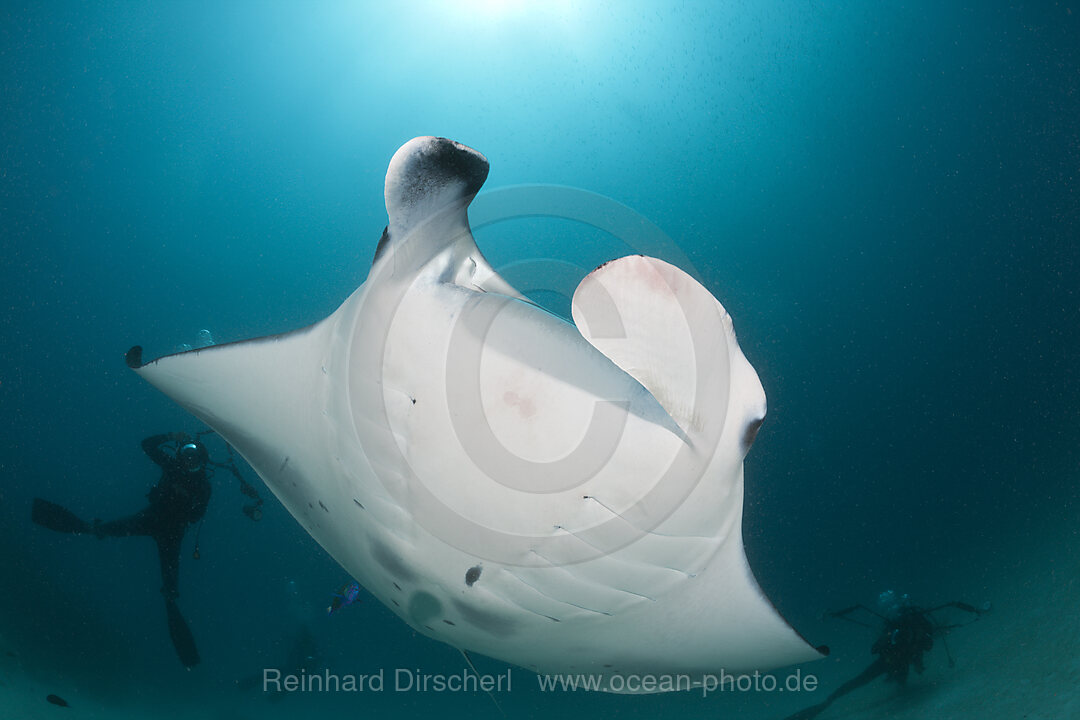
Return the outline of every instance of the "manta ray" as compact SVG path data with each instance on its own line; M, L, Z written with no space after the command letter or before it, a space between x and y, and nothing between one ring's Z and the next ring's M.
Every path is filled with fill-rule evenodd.
M694 687L717 673L768 669L822 657L776 612L749 569L742 541L743 462L767 410L762 384L736 341L731 319L711 293L684 271L657 258L629 256L606 263L583 278L572 298L572 324L529 301L496 272L480 252L470 231L466 210L488 176L488 159L469 147L441 137L411 139L392 156L385 179L386 225L365 282L330 316L312 326L278 335L192 350L144 362L138 345L128 352L127 365L234 445L303 528L364 587L416 631L464 651L480 653L542 673L592 674L606 691L637 691L626 678L645 675L686 677Z

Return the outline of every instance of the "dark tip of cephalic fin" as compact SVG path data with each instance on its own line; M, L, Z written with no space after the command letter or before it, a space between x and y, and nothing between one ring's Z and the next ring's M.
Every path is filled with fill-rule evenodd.
M444 138L426 136L412 139L397 150L391 160L387 172L384 193L389 220L389 234L392 241L396 234L411 230L449 206L466 205L480 189L487 177L489 170L488 161L481 153L460 143Z
M745 457L754 441L763 422L764 417L758 417L750 420L745 427L743 432L743 436L741 441L742 451Z
M143 347L136 345L129 349L125 355L125 361L128 367L132 369L140 369L143 365L142 359Z

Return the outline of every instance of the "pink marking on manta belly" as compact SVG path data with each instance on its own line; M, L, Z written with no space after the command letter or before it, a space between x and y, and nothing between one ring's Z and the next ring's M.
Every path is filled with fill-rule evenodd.
M503 398L505 403L510 406L517 408L522 417L531 417L536 414L536 407L534 401L528 397L522 397L513 391L505 391Z

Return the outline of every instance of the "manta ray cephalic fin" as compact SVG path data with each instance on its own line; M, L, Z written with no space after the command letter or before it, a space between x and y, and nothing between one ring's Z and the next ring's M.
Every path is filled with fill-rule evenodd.
M602 265L583 279L575 292L572 307L573 320L585 339L646 388L694 443L704 437L719 438L727 422L736 422L744 456L766 413L765 395L758 378L738 347L730 316L708 290L681 269L653 257L627 256Z
M401 147L391 159L385 179L384 196L389 222L377 247L371 275L388 271L395 277L406 276L435 261L444 270L441 279L470 289L501 294L520 299L526 299L495 271L477 247L468 223L467 208L486 179L489 167L487 159L478 151L446 138L426 136L413 139ZM380 263L391 264L389 268L382 267Z

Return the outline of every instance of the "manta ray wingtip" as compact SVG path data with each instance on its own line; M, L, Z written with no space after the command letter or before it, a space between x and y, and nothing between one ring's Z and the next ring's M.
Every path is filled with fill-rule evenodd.
M125 360L127 367L134 369L138 369L143 366L142 357L143 349L141 346L135 345L129 349L125 355Z

